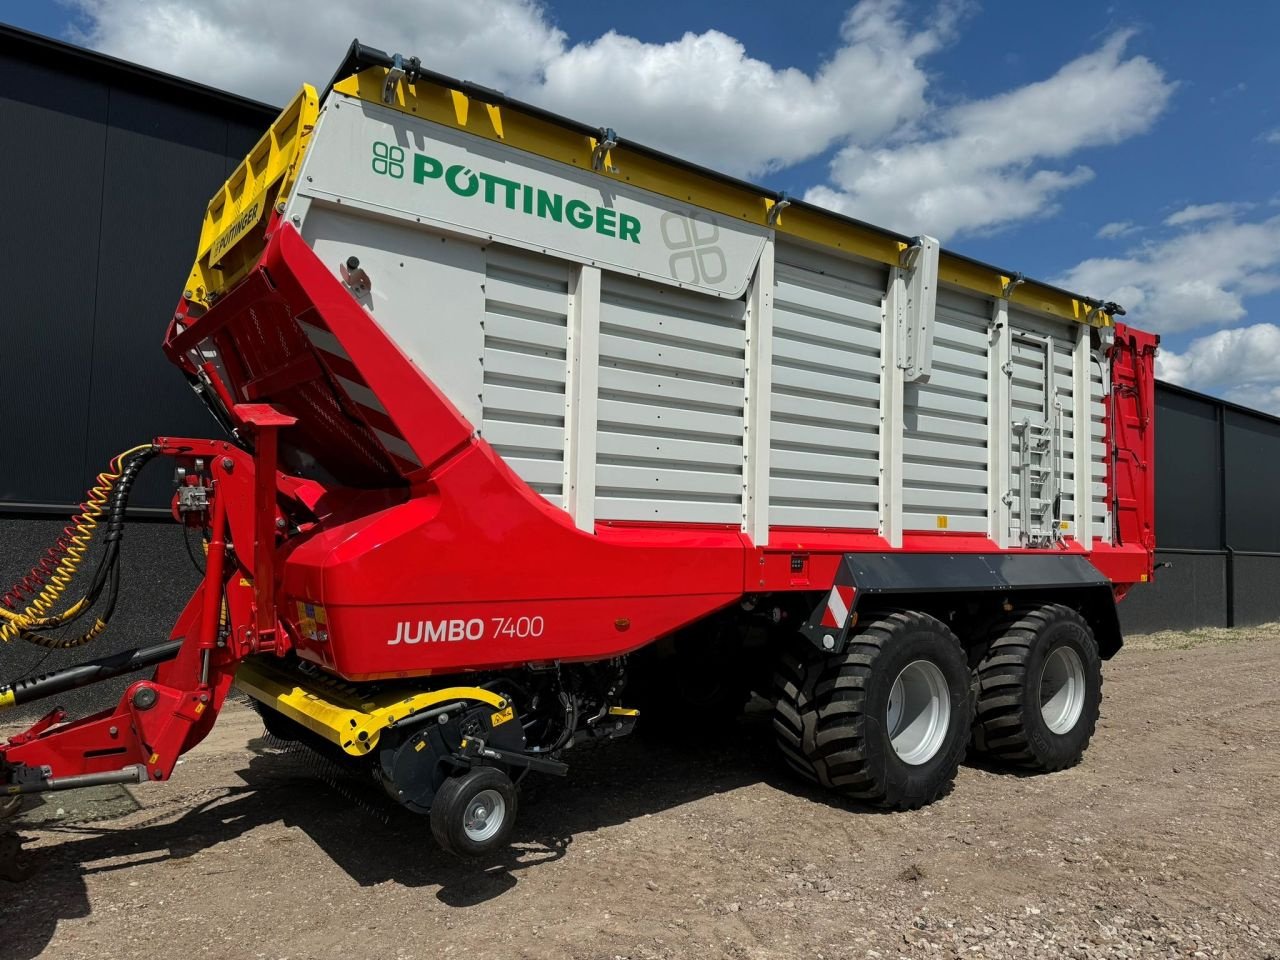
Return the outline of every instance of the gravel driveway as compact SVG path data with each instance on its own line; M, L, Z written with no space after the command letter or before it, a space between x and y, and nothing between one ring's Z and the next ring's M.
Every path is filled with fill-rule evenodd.
M1055 775L1022 777L966 765L951 795L918 813L882 814L839 803L786 777L773 759L766 717L749 715L730 736L672 746L639 738L574 751L568 779L528 781L514 846L501 862L473 868L439 854L422 819L362 805L363 785L328 782L306 754L270 745L254 713L233 703L208 741L187 757L169 784L56 796L18 821L34 876L21 883L0 883L0 956L7 958L442 958L712 958L1075 957L1280 957L1280 627L1138 638L1107 667L1103 721L1082 766Z

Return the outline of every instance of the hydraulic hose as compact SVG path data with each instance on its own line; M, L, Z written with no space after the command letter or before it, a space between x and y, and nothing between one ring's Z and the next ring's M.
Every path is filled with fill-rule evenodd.
M114 607L119 580L118 562L125 510L133 480L141 468L155 453L150 444L135 447L114 457L107 470L99 474L96 482L56 543L26 576L0 598L0 641L7 642L18 637L41 646L58 649L80 646L97 638L105 629ZM106 515L107 545L90 585L81 598L61 612L52 612L55 604L71 583L88 552L90 543ZM67 625L82 616L97 602L104 588L110 586L108 607L85 632L73 637L48 637L42 632ZM21 610L13 609L25 601L27 605Z

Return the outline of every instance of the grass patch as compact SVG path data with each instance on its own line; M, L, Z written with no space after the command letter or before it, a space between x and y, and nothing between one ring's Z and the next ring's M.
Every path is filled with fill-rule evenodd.
M1163 631L1154 633L1126 636L1124 646L1126 650L1187 650L1201 647L1280 640L1280 621L1253 626L1232 628L1205 627L1187 631Z

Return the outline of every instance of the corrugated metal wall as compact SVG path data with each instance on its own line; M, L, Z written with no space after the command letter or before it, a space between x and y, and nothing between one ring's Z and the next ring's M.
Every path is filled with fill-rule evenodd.
M1170 565L1157 571L1155 584L1137 586L1121 605L1122 623L1129 632L1204 626L1240 626L1280 620L1280 508L1275 488L1280 472L1280 420L1166 384L1158 384L1156 395L1156 501L1158 560Z
M0 309L4 362L0 398L6 441L0 449L0 510L61 508L79 501L89 480L115 452L161 433L209 435L217 426L161 353L160 340L191 263L205 204L275 115L268 108L140 71L6 28L0 31L0 129L5 131L0 173L5 192L0 258L10 279ZM141 479L134 503L154 507L167 505L169 481L158 469Z

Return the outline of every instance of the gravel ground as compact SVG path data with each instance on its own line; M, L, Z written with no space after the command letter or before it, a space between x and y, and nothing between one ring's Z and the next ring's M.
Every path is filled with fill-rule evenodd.
M498 862L468 867L436 851L424 822L404 813L382 820L318 777L306 755L267 744L254 713L235 705L168 784L63 795L26 812L18 827L35 874L22 883L0 883L0 956L7 958L217 957L222 958L699 958L789 958L1280 957L1280 628L1136 638L1106 669L1106 697L1098 735L1082 766L1055 775L1024 777L966 765L950 795L923 811L888 815L846 805L794 782L773 763L765 718L750 715L731 736L673 747L639 739L575 751L568 779L529 782L514 845Z

